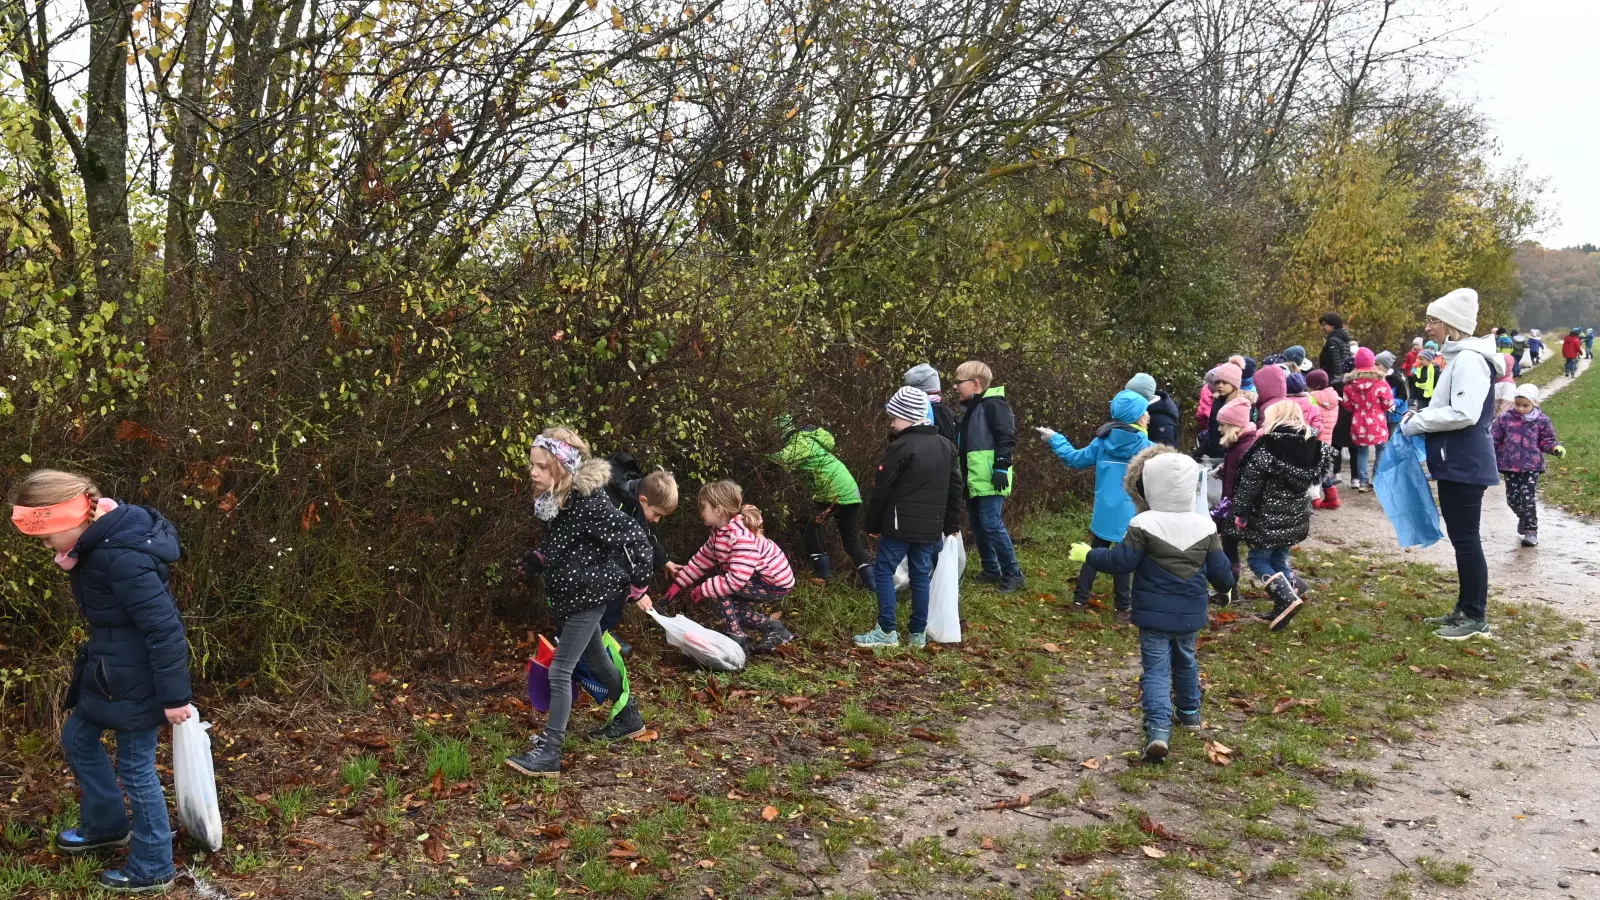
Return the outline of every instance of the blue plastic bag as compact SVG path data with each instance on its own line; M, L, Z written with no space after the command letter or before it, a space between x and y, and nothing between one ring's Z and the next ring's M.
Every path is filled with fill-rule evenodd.
M1415 444L1403 435L1396 433L1387 444L1379 462L1373 485L1378 498L1395 531L1401 547L1430 546L1441 539L1440 519L1423 465L1423 459L1418 457Z

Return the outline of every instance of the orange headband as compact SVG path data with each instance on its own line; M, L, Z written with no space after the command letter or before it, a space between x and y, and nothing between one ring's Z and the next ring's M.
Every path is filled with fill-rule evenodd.
M89 519L92 503L87 495L80 495L66 501L43 507L13 506L12 521L21 533L33 536L44 536L70 530L86 523Z

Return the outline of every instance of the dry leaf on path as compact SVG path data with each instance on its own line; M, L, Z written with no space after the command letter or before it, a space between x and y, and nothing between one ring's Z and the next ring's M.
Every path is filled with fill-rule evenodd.
M658 740L660 736L658 731L654 729L647 729L633 737L634 742L650 742Z
M800 713L814 705L814 702L808 698L801 696L788 696L780 698L779 702L786 710L792 714Z
M992 837L986 835L981 838L979 846L981 850L991 851L996 850L996 845Z
M1167 856L1166 852L1156 847L1144 844L1141 848L1142 853L1147 857L1154 859L1161 859Z
M1046 642L1041 645L1044 650L1053 654L1062 652L1062 648L1057 644L1050 642Z
M980 808L987 810L1013 810L1027 808L1031 803L1031 797L1027 794L1023 794L1018 797L1010 800L1006 800L998 801L986 807Z
M919 726L910 729L908 733L911 737L928 742L939 743L939 737L927 729Z
M443 864L446 858L446 852L442 841L436 836L430 836L423 844L423 849L428 858L436 864Z
M774 822L778 817L781 811L775 806L769 805L764 807L761 813L761 818L766 822Z
M1102 761L1097 757L1084 760L1080 763L1081 767L1090 770L1099 770Z
M1205 750L1208 760L1217 766L1227 766L1231 761L1231 755L1234 751L1230 748L1216 741L1208 740L1205 744Z

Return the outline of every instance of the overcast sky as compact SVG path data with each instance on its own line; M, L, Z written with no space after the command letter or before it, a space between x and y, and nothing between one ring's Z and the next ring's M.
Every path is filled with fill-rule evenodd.
M1547 247L1562 247L1585 243L1600 244L1600 0L1468 0L1472 16L1483 21L1476 27L1479 50L1454 80L1463 96L1478 99L1479 107L1493 119L1506 161L1523 159L1531 176L1548 178L1554 221L1537 238Z

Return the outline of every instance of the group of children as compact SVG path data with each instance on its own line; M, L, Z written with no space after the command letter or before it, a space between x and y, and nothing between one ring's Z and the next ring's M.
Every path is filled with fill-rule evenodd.
M1037 430L1063 464L1096 472L1091 544L1073 544L1069 558L1081 565L1074 602L1086 606L1097 573L1113 575L1117 618L1140 628L1146 760L1165 759L1172 725L1199 728L1201 698L1195 647L1210 604L1236 600L1241 546L1274 605L1264 619L1274 632L1286 626L1304 602L1307 585L1291 568L1290 548L1307 538L1313 506L1337 507L1335 434L1347 428L1357 490L1367 485L1365 447L1382 449L1406 404L1428 402L1440 363L1436 348L1419 341L1397 372L1392 355L1356 348L1344 373L1312 369L1303 347L1293 347L1262 362L1237 356L1207 372L1197 411L1200 437L1193 456L1177 452L1179 409L1149 374L1139 373L1109 401L1109 419L1082 449L1049 427ZM580 661L617 702L590 738L619 741L641 733L645 722L604 636L618 627L627 602L652 613L650 585L659 571L669 584L661 605L705 604L726 634L752 652L768 652L795 638L782 619L765 611L795 589L795 574L782 550L763 534L762 516L732 480L707 483L696 498L709 539L685 564L674 563L650 528L679 507L679 485L663 468L646 473L630 455L599 459L571 429L551 428L536 437L528 457L535 517L545 524L541 543L520 561L525 575L542 579L561 634L550 670L551 705L543 732L506 764L530 776L558 776L571 712L572 678ZM175 528L154 509L108 500L83 476L43 469L24 478L14 492L12 518L20 532L41 538L68 576L91 631L74 664L62 744L83 792L80 825L57 835L57 848L73 855L132 844L126 863L99 876L105 890L142 893L165 889L174 879L169 823L154 760L158 729L190 717L189 648L167 576L179 553ZM782 447L769 458L805 477L814 503L802 532L817 577L831 574L820 528L833 519L862 584L878 595L877 625L855 639L860 647L899 645L894 569L906 560L911 586L910 646L924 647L931 575L944 537L959 533L963 506L984 566L977 580L1014 592L1026 584L1000 513L1014 486L1015 418L988 365L973 360L955 370L962 412L958 420L942 403L938 372L918 365L885 405L891 432L867 504L824 429L778 420ZM1532 385L1523 385L1492 427L1498 462L1525 546L1537 545L1536 492L1545 454L1565 455ZM116 732L118 765L114 771L100 738ZM877 558L870 562L859 533L877 538ZM1208 475L1221 490L1207 497Z

